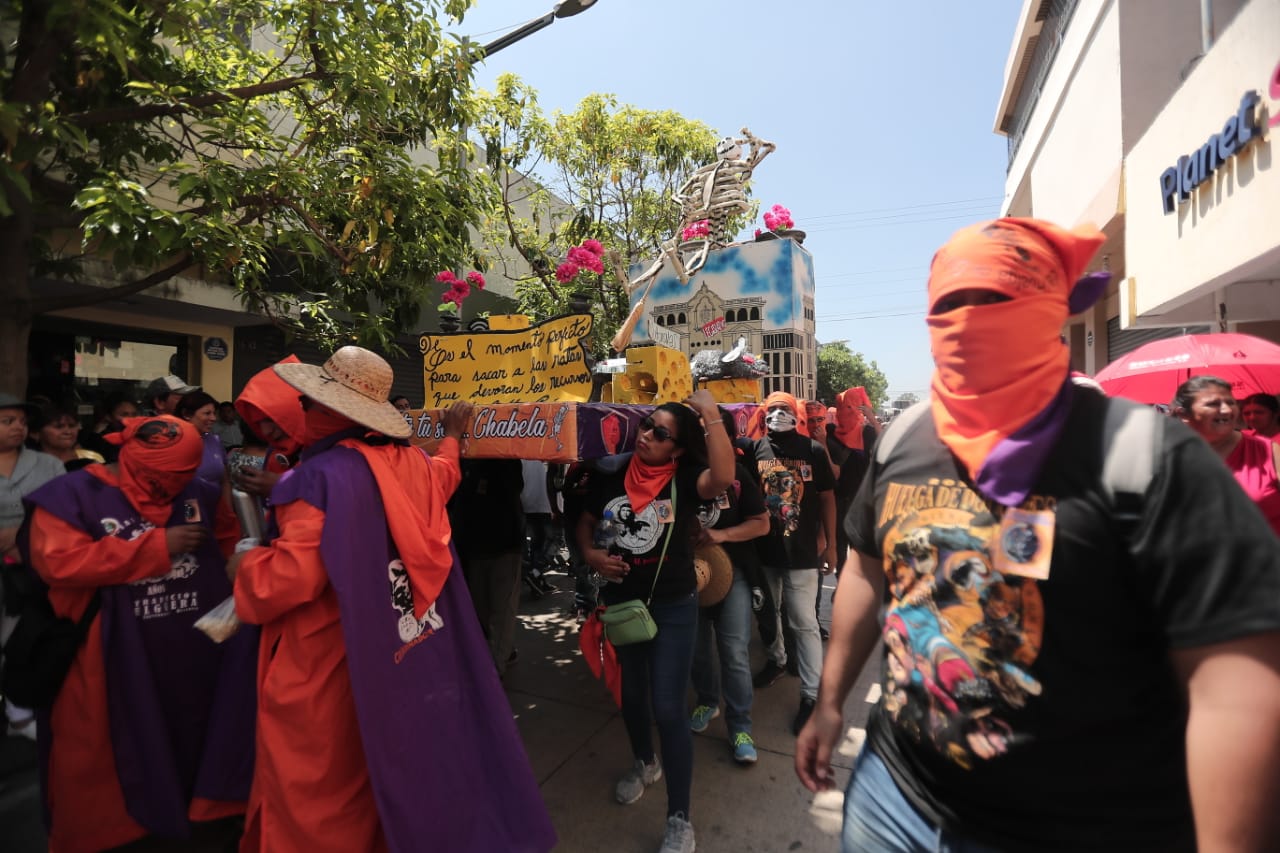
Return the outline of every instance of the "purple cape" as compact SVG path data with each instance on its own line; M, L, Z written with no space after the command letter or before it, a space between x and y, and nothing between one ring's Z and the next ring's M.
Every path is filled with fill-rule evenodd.
M168 575L134 583L101 587L101 628L111 741L118 776L130 816L152 834L184 838L189 834L188 807L193 797L230 801L247 801L252 776L258 629L248 626L220 646L192 626L197 619L232 593L212 531L219 491L197 477L176 500L167 526L186 523L193 505L212 535L198 552L175 557ZM25 499L98 540L110 535L129 540L151 529L120 491L82 470L59 477ZM58 735L46 726L41 733L52 739ZM48 744L41 750L47 761Z
M438 599L421 620L415 619L413 594L389 533L382 499L372 472L356 450L337 447L312 455L281 479L271 494L274 506L302 499L326 514L320 554L338 599L357 718L381 824L391 851L549 851L556 837L478 623L454 553L453 568Z

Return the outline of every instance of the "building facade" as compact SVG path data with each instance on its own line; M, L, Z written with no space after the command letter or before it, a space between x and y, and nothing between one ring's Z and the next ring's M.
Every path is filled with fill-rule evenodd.
M1025 0L1008 60L994 130L1008 138L1009 162L1003 210L1006 215L1040 217L1068 225L1092 222L1108 236L1094 263L1114 275L1107 297L1092 309L1072 319L1063 333L1072 347L1072 367L1092 374L1120 355L1152 339L1192 332L1240 331L1280 341L1279 230L1266 224L1276 221L1280 175L1271 167L1273 118L1280 104L1275 68L1280 59L1280 0ZM1170 211L1156 193L1172 180L1175 203ZM1166 174L1182 162L1187 180ZM1230 141L1222 138L1230 117L1236 120Z

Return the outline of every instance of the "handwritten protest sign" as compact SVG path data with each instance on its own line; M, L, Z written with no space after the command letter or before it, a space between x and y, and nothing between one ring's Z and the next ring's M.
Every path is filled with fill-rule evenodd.
M424 364L425 403L428 408L442 407L455 400L467 400L477 404L520 403L587 400L591 391L591 375L586 365L583 341L591 332L593 317L588 314L575 314L556 318L522 329L462 334L423 334L418 341Z

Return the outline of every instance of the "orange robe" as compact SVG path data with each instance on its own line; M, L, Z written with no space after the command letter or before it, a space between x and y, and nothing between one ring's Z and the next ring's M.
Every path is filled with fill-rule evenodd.
M100 614L95 617L50 712L51 745L47 785L47 805L51 818L49 844L51 853L91 853L146 837L147 831L128 815L111 744ZM49 599L55 614L79 621L98 587L123 584L167 573L171 567L164 528L156 528L131 541L108 536L99 540L38 507L31 516L30 547L32 566L49 587ZM245 812L245 804L194 798L187 816L194 821L206 821ZM240 533L234 514L220 502L214 531L224 554L231 552ZM107 484L116 485L115 473L105 468L94 473Z
M274 508L279 535L269 546L245 553L235 579L236 612L243 622L262 625L259 656L257 729L254 776L241 851L345 853L387 850L364 756L348 670L337 596L329 582L320 552L325 513L301 500ZM450 493L460 479L458 442L446 438L433 459L444 464L452 479L446 490Z

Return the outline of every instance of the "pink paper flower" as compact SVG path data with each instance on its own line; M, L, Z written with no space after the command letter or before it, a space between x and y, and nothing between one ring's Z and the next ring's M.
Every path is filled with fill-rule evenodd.
M481 273L477 271L470 271L466 277L466 281L471 285L480 290L484 289L486 285L486 281Z
M587 239L581 244L582 248L598 257L603 256L604 248L600 242L594 239Z
M561 283L569 283L576 277L579 271L579 266L571 261L567 261L557 266L555 272L556 279Z

